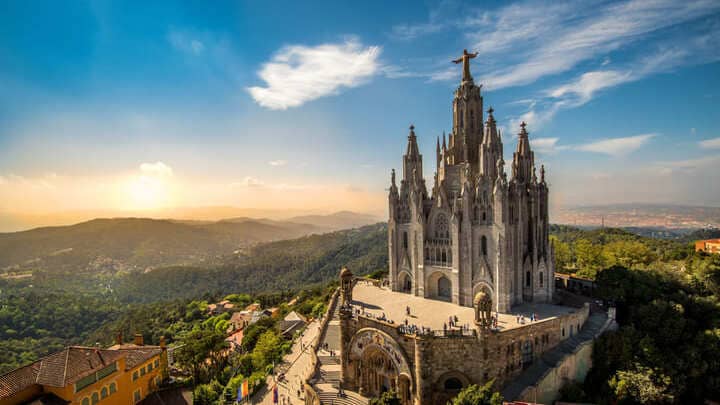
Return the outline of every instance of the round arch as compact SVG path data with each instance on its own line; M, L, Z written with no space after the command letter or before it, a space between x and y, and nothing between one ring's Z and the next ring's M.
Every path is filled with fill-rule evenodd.
M426 287L429 293L429 298L447 301L451 301L452 299L454 288L453 284L449 275L441 271L436 271L429 275L426 281Z
M384 390L392 389L400 394L402 404L412 404L413 379L407 358L402 348L390 335L377 329L371 328L362 328L351 339L348 352L348 367L354 375L360 389L367 394L378 395Z
M446 403L450 401L464 388L465 388L471 384L471 382L467 375L460 371L456 370L452 370L441 375L435 382L434 386L435 398L434 403Z

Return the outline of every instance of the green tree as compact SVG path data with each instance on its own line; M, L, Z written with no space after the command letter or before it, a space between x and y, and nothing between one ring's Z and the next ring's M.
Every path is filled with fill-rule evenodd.
M602 249L602 254L604 265L609 266L618 265L629 268L636 268L640 266L649 264L653 260L653 256L647 245L639 241L633 241L619 240L604 245Z
M603 265L601 252L601 248L595 245L586 239L578 239L574 244L574 248L577 264L579 268L578 274L582 276L594 279L595 278L595 274Z
M282 353L282 347L283 341L275 330L268 330L260 336L252 353L252 362L255 369L258 370L262 369L273 362L280 360Z
M481 386L474 384L472 384L460 391L456 397L451 402L452 405L502 405L503 399L499 392L495 392L493 389L494 379Z
M208 380L212 379L222 370L225 359L225 351L228 346L226 341L224 332L219 332L212 327L204 327L197 326L183 337L181 341L182 345L175 355L176 359L180 365L191 371L194 379L194 384L200 383L203 379L203 371L207 374Z
M395 391L391 390L392 391L387 391L383 393L379 398L374 398L369 401L370 405L401 405L400 399L397 395Z
M673 401L673 397L669 392L669 387L671 383L671 379L667 376L657 371L647 367L636 365L633 370L624 370L618 371L609 383L618 399L624 402L628 402L646 404L650 403L654 404L669 403Z
M211 383L198 385L193 392L193 405L215 405L220 398L223 388L215 379Z
M564 272L566 268L572 265L572 255L571 250L569 244L561 241L555 236L551 234L550 239L552 244L553 244L555 260L555 270L558 272Z

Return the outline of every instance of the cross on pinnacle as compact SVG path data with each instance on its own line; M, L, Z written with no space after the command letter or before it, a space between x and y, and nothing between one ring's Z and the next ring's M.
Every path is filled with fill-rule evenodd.
M477 57L478 53L468 53L467 49L463 49L463 55L459 58L451 61L456 64L463 63L463 75L462 80L463 82L467 81L471 81L473 80L471 75L469 66L470 64L470 59Z

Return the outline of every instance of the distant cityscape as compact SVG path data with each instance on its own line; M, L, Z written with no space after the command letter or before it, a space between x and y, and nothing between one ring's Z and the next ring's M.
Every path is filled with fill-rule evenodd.
M566 208L556 210L551 215L551 223L579 226L636 227L669 228L673 229L682 228L686 229L709 228L720 228L720 207L708 207L669 205L631 204L619 204L615 205Z

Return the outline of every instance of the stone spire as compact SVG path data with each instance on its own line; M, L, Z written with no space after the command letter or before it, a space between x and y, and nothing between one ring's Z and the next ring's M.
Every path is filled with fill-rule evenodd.
M502 157L502 144L497 131L496 122L493 115L494 111L492 107L488 110L488 117L484 129L484 133L479 150L480 156L480 173L493 180L497 176L496 165L497 160Z
M408 137L408 143L407 147L406 156L416 158L419 156L419 149L417 143L417 138L414 131L414 125L411 124L409 128L410 130Z
M520 182L530 182L534 175L534 154L531 149L529 141L528 133L526 130L526 123L522 122L520 126L521 130L518 134L518 145L513 157L514 180Z
M403 182L410 182L414 184L413 173L417 173L418 178L417 180L423 181L422 176L423 171L422 166L422 156L419 152L417 141L417 138L414 131L414 125L410 125L409 130L408 140L406 153L403 158L404 163L403 168Z

